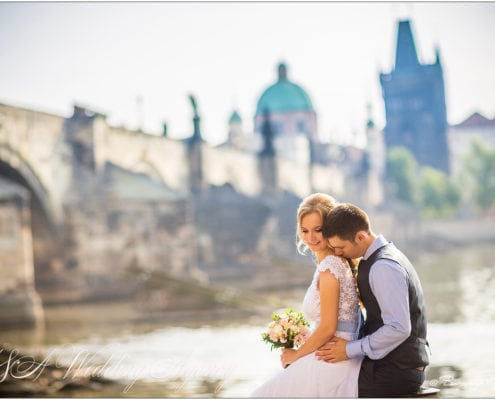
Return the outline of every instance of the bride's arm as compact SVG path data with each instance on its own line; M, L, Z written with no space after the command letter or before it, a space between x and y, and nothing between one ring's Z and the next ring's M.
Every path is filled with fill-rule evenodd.
M284 364L289 364L293 362L297 359L317 350L321 346L329 341L333 336L336 330L338 322L339 293L340 285L338 280L328 269L320 273L319 278L320 304L320 323L305 343L297 350L284 350L282 360Z

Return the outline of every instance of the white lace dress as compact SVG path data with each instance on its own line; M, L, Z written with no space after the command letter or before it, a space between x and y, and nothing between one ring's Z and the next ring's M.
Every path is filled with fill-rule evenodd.
M282 398L305 397L315 398L320 397L336 397L341 398L358 396L358 389L357 385L361 359L351 359L336 363L330 363L318 360L313 352L297 360L287 368L282 370L253 392L251 397L265 398L272 397ZM312 282L307 291L304 298L302 311L306 319L312 322L317 326L320 318L320 295L318 287L319 273L328 269L339 281L340 287L338 326L335 335L348 340L356 339L359 326L359 315L358 297L354 280L349 266L336 256L327 256L317 267Z

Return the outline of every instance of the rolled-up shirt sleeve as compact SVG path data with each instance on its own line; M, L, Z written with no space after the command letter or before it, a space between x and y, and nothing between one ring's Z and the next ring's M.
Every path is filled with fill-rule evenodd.
M365 355L372 359L380 359L384 357L410 336L411 328L407 276L403 268L395 262L391 260L380 259L374 264L370 271L369 277L371 289L380 307L381 315L384 325L372 334L364 337L358 340L348 342L346 349L348 357L353 358Z

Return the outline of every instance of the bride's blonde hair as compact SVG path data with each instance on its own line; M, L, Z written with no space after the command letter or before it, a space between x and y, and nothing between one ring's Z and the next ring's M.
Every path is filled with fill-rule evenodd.
M321 217L323 221L330 212L338 203L335 198L327 194L321 193L314 193L303 199L298 208L297 213L297 220L296 243L297 249L300 254L305 255L308 248L302 240L301 237L301 220L307 215L313 213L318 213Z

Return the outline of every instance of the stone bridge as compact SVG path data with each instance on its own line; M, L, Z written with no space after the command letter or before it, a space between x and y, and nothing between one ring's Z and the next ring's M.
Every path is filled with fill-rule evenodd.
M344 176L337 167L295 164L280 158L264 160L255 154L245 153L224 147L210 147L202 141L179 140L108 125L105 116L75 105L71 118L0 104L0 188L4 187L0 201L0 251L4 254L0 270L3 278L0 284L0 320L14 323L31 320L39 301L36 293L40 292L44 302L85 298L81 287L91 285L96 276L104 288L113 278L102 273L110 261L119 263L129 269L166 263L168 269L175 273L193 275L198 272L193 255L181 248L180 242L186 237L193 237L195 230L191 199L194 191L213 186L218 187L227 184L241 195L250 198L285 192L300 198L314 191L323 191L339 197L344 194ZM4 309L15 296L18 311L21 306L31 310L24 315ZM9 224L17 224L20 237L13 241L7 236L12 234ZM66 287L65 295L59 298L53 294L53 287ZM170 243L170 248L164 249L163 242Z

